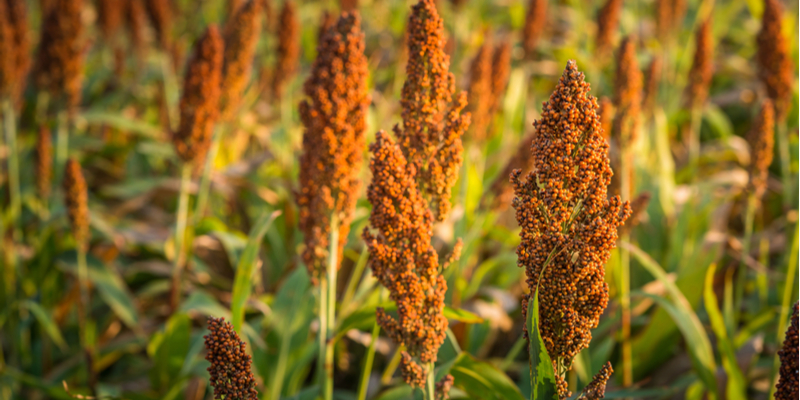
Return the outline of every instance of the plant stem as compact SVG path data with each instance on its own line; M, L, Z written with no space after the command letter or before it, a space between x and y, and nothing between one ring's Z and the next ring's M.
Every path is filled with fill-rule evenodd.
M435 391L435 372L434 363L430 362L428 365L427 372L426 386L425 397L424 395L425 400L435 400L436 396Z
M182 167L178 209L176 219L175 242L175 253L173 265L173 272L171 292L171 306L173 311L177 310L179 303L181 293L180 284L181 273L186 261L185 246L185 240L188 214L189 192L189 186L191 182L192 165L189 163L184 163Z
M689 144L689 162L690 170L695 176L697 173L696 169L699 168L700 148L701 147L700 132L702 120L702 106L696 106L691 109L691 118L688 138Z
M339 317L342 317L342 315L349 307L359 283L360 279L364 273L365 268L368 260L368 247L364 246L355 267L352 272L349 280L348 285L342 298Z
M371 335L371 340L362 370L361 379L359 383L358 394L357 400L365 400L367 394L369 383L369 378L371 374L376 348L376 344L380 333L380 327L376 321L373 325Z
M744 235L742 243L742 249L737 279L734 291L734 308L737 321L742 312L741 308L743 303L744 289L748 270L746 264L746 258L750 256L750 250L752 238L755 213L757 206L757 200L754 194L750 193L747 198L747 203L746 212L744 218Z
M623 385L627 387L633 384L632 353L632 346L630 338L631 326L630 285L630 254L626 247L619 248L620 264L619 290L621 311L622 315L621 322L622 346L623 372ZM623 200L629 200L632 196L630 179L632 166L629 159L630 151L630 144L627 143L621 146L620 163L620 192ZM631 241L627 231L621 235L620 240L627 243Z
M90 306L90 289L88 283L88 273L86 249L80 244L77 249L78 279L78 283L80 291L80 298L78 302L78 311L79 327L80 345L85 357L87 371L87 385L93 394L96 393L94 373L92 366L93 350L93 344L88 341L87 334L87 330L95 325L90 323L88 309Z
M324 367L325 371L323 398L326 400L332 400L333 394L334 349L335 350L333 334L331 327L335 326L335 314L337 281L339 232L338 219L334 213L331 219L330 230L329 257L326 269L327 285L327 308L325 311L327 314L325 329L326 335L326 341Z
M226 130L224 124L218 124L215 129L209 150L206 155L206 161L204 167L203 173L200 179L200 184L197 195L197 201L193 218L195 226L203 216L208 201L211 179L211 174L213 170L214 161L217 155L221 138Z
M284 333L281 339L281 344L273 378L272 385L270 385L270 395L267 399L274 400L279 400L281 395L288 357L291 346L291 327L290 329L291 324L286 324Z
M789 147L787 123L785 118L777 123L777 132L776 132L780 162L783 193L783 199L784 212L793 208L793 182L791 178L791 171L790 167L791 159Z
M318 334L317 374L318 387L320 388L320 393L324 395L326 384L327 375L325 369L325 358L327 351L327 328L328 324L327 319L328 314L327 311L327 276L320 277L318 299L319 303L318 312L318 319L319 323Z
M63 178L63 174L68 154L69 126L69 119L66 109L60 109L57 115L56 149L55 160L55 182L61 182Z
M19 242L21 239L20 220L21 216L21 200L19 176L19 165L18 152L16 140L16 121L10 99L6 98L2 102L2 108L7 149L8 159L8 174L11 218L11 225L14 242Z
M798 232L800 225L796 224L794 227L794 232L790 251L786 254L788 258L786 273L786 279L782 294L781 309L778 320L776 337L779 344L783 342L792 298L797 298L793 296L794 290L794 282L797 277L798 255ZM770 382L772 383L769 398L774 398L776 386L775 385L777 376L777 372L780 366L780 359L778 355L775 355L772 369Z

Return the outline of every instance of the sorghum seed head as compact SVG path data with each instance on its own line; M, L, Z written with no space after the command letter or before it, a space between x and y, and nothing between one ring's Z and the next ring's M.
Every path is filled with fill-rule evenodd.
M16 73L17 72L14 63L14 57L15 49L13 28L11 22L11 16L6 1L0 1L0 98L5 98L11 95L13 86L17 80Z
M63 100L73 109L80 101L80 94L83 65L84 42L82 38L84 29L81 20L81 12L83 8L83 0L56 0L44 18L35 70L35 82L40 89L49 91L51 97Z
M384 132L380 131L370 149L372 155L370 167L373 177L366 196L373 207L369 220L371 225L377 232L373 234L366 227L362 235L368 247L373 275L390 292L390 297L397 305L398 315L397 320L378 307L377 320L380 325L395 342L405 345L407 351L403 355L402 370L405 381L412 386L424 386L426 364L436 361L438 350L445 338L448 322L443 313L447 284L440 272L438 255L431 243L434 218L415 181L415 166L406 160L400 145L396 143Z
M218 115L221 75L223 60L223 41L216 26L212 25L208 27L203 36L199 38L195 44L191 58L187 64L182 95L180 102L180 121L178 130L173 133L172 140L177 154L184 162L193 163L203 159L210 144L213 128Z
M230 323L221 318L208 317L208 334L204 335L205 345L207 352L206 358L212 365L206 369L210 375L210 383L214 390L214 399L247 400L257 400L257 395L255 378L251 370L252 359L246 350L246 343L242 341Z
M340 0L340 9L343 11L353 11L358 9L358 0Z
M233 18L238 10L242 5L242 0L227 0L226 5L226 15L228 19L229 20Z
M23 92L31 62L30 51L30 43L28 17L26 6L24 1L12 0L7 0L7 10L13 33L13 52L12 56L15 70L14 75L17 81L13 83L11 95L15 102L19 102Z
M368 63L364 53L365 39L360 27L361 19L357 12L345 13L322 35L318 48L318 52L309 77L304 86L304 92L308 98L300 103L300 114L305 130L303 136L303 150L300 160L300 190L297 197L300 230L304 233L305 247L302 258L314 282L325 271L329 248L331 217L336 216L339 231L338 254L340 258L348 235L353 214L361 187L359 177L362 165L365 142L366 112L369 102L367 89Z
M432 209L436 220L443 220L450 211L450 195L463 159L461 137L470 125L469 113L461 114L467 102L465 93L460 93L454 100L455 78L449 71L450 58L444 51L445 40L443 22L436 9L434 0L420 0L412 9L407 26L408 61L406 67L407 78L403 86L401 101L403 124L395 127L395 133L405 158L415 171L420 192Z
M41 199L46 199L50 196L52 173L52 143L50 131L47 127L42 126L39 131L35 150L36 160L36 180L38 192Z
M525 50L526 56L531 57L542 34L547 24L547 0L531 0L529 1L522 33L522 39L523 49Z
M240 98L249 80L258 37L260 32L261 10L261 0L250 0L245 4L237 9L236 13L230 18L226 24L224 36L224 55L220 104L221 118L227 120L232 118L238 107Z
M654 56L649 65L645 74L644 99L642 102L643 109L652 112L657 100L662 71L662 61L660 56Z
M436 383L435 392L435 396L436 400L445 400L449 399L449 392L453 385L454 381L454 377L448 373L446 376L442 378L439 382Z
M773 104L771 100L768 99L763 102L758 116L749 133L747 138L751 151L750 174L750 187L759 199L762 197L767 188L768 170L773 158L775 115Z
M143 2L143 0L123 0L125 5L125 21L131 44L138 57L141 57L145 50L145 38L146 14Z
M158 42L163 50L170 50L171 37L170 33L173 16L173 12L171 6L172 1L162 0L146 0L146 9L155 31Z
M598 114L601 122L602 134L603 138L610 142L610 135L611 135L614 117L614 106L612 101L608 97L604 96L599 99L599 107Z
M471 125L472 141L481 142L488 136L486 131L492 119L492 115L490 114L492 89L492 46L487 39L480 48L472 61L470 69L470 76L468 94L468 103L467 110L471 116Z
M622 0L607 0L598 13L597 20L596 46L595 51L598 55L605 55L612 47L615 34L617 29L622 8Z
M608 198L606 189L612 177L608 156L608 144L602 137L596 99L589 93L590 87L573 61L569 61L555 90L543 107L541 118L534 123L537 135L532 147L533 169L523 181L519 169L510 174L516 197L513 202L520 231L521 242L517 249L518 265L525 268L530 293L540 296L539 329L556 372L569 370L576 354L591 341L591 330L597 326L600 316L608 303L608 289L604 279L604 266L617 242L617 229L631 214L630 205L616 197ZM559 393L562 399L569 396L566 381L559 375ZM526 297L523 302L523 316L528 313Z
M685 0L672 0L671 12L673 21L672 24L674 29L679 29L682 27L685 15L687 5Z
M673 13L672 4L673 0L656 0L655 8L656 14L657 37L662 41L669 37L673 30L674 26Z
M613 371L613 369L610 362L607 362L594 377L590 384L585 387L580 398L588 400L597 400L605 398L605 391L607 383Z
M120 27L123 16L124 10L121 6L119 0L97 0L96 5L98 17L97 18L99 27L105 40L110 40Z
M523 138L517 146L517 150L491 185L489 192L493 194L494 198L491 207L494 210L499 210L506 209L512 202L514 195L514 189L509 180L509 178L514 170L530 171L533 167L533 160L531 147L536 137L535 131Z
M496 115L500 108L500 104L506 90L511 68L511 44L509 40L505 39L495 46L492 59L491 95L491 99L489 112L492 116Z
M65 197L65 202L69 219L71 226L74 239L76 243L76 247L85 251L87 247L89 238L89 216L87 200L88 199L87 186L79 163L73 159L69 159L66 165L63 182Z
M782 349L777 352L781 362L779 374L779 379L776 386L775 400L792 400L797 399L799 395L798 380L798 372L800 367L798 365L798 345L798 304L796 303L793 308L793 312L790 323L785 335L785 338Z
M289 81L295 74L300 54L300 26L297 17L294 2L291 0L285 0L279 17L278 44L276 52L277 56L277 62L273 73L272 88L273 97L277 99L281 97L285 83Z
M695 42L695 51L693 63L689 73L689 85L686 90L687 106L691 108L702 107L705 103L707 99L713 73L713 40L711 26L711 20L710 18L701 24L696 33Z
M778 0L765 0L762 18L762 26L757 38L757 61L759 69L759 76L766 89L768 95L772 100L775 107L777 119L782 121L791 103L793 82L793 74L792 64L789 52L789 44L788 39L782 31L783 26L782 19L782 6Z
M615 115L611 135L612 139L616 141L619 146L631 146L636 139L636 135L642 96L642 75L638 65L634 40L630 37L626 37L621 44L617 56L617 64L615 80L614 109Z

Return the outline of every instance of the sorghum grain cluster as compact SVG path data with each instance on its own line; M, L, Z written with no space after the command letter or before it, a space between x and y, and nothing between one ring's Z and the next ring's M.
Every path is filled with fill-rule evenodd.
M45 125L39 128L35 150L36 166L36 182L39 196L42 200L49 198L51 189L52 169L52 142L50 130Z
M584 388L581 394L578 398L588 400L597 400L605 398L605 391L607 383L613 371L611 363L607 362L593 378L589 385Z
M286 0L281 11L279 19L278 44L276 51L277 57L277 63L273 72L272 89L273 98L281 98L285 83L289 81L296 71L300 52L300 26L298 21L294 4L292 0Z
M89 238L89 222L88 199L87 186L79 163L73 159L69 159L66 165L63 181L66 208L74 239L76 243L76 247L85 251L87 247Z
M251 357L246 351L246 343L240 339L230 323L221 318L208 317L208 334L204 336L207 353L206 358L212 365L206 369L210 375L210 383L214 390L215 399L238 400L256 400L258 394L255 388L255 378L251 370Z
M757 198L761 198L767 189L768 170L773 158L774 137L775 115L773 106L773 102L768 99L763 102L757 119L750 131L747 138L751 151L750 174L750 188L755 194Z
M689 85L686 90L687 106L691 108L701 107L705 104L708 94L713 72L713 41L711 27L711 20L710 18L701 24L696 33L695 40L695 50L693 62L689 74Z
M255 53L255 49L260 31L261 11L262 0L250 0L244 5L237 8L235 13L226 24L224 35L224 50L222 80L222 91L220 101L220 113L222 118L226 120L231 119L238 107L240 98L248 82Z
M81 19L81 12L83 8L83 0L57 0L47 13L42 24L42 29L34 76L34 80L39 89L49 91L52 98L65 101L73 109L80 101L83 62L84 42L82 38L84 30Z
M798 362L798 344L798 304L796 303L793 308L793 312L790 324L786 332L783 347L778 353L781 363L779 374L779 379L776 386L775 400L793 400L797 399L799 394L798 383L798 373L799 369Z
M523 48L528 57L532 56L538 42L543 32L547 22L547 0L531 0L529 1L522 33L522 37Z
M612 47L615 34L617 29L622 8L622 0L607 0L598 12L597 21L596 45L595 52L600 55L605 55Z
M777 119L782 121L791 103L793 82L793 70L789 50L788 38L784 35L782 19L783 18L782 7L778 0L765 0L762 18L762 26L757 38L757 61L759 69L759 76L765 87L768 95L772 100L775 107Z

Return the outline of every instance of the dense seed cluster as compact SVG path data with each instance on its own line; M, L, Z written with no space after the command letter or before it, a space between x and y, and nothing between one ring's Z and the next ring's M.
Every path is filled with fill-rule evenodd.
M240 98L250 78L251 69L260 30L262 0L249 0L245 5L238 7L236 13L226 24L224 36L224 55L222 79L222 91L220 101L221 117L226 120L232 118L238 107Z
M7 4L8 21L10 22L13 37L11 50L8 56L11 57L14 68L15 81L10 88L11 96L15 102L19 102L27 80L27 76L31 61L30 54L30 43L28 17L26 6L24 1L12 0L6 0Z
M63 180L65 203L73 235L77 248L85 250L88 244L89 236L89 219L87 186L79 163L75 159L71 159L67 162Z
M496 115L501 106L501 102L507 86L511 69L511 52L512 48L509 40L505 39L495 46L492 58L491 96L489 112L492 116Z
M146 0L146 9L156 34L157 39L163 50L170 50L171 37L170 34L173 16L172 17L171 1L159 0Z
M614 117L614 106L612 100L605 96L602 96L598 102L599 106L598 114L600 119L602 131L602 135L610 144L610 138Z
M184 162L191 163L203 160L210 144L213 128L218 116L218 109L222 66L223 62L223 41L216 26L212 25L206 31L196 42L192 56L187 65L182 96L180 102L180 121L178 130L174 132L172 140L177 154Z
M300 190L297 197L300 229L304 234L305 246L302 256L311 276L316 280L324 271L328 256L331 219L335 215L338 222L339 235L338 254L340 258L348 235L353 214L360 190L359 175L363 161L363 151L365 144L366 112L369 102L367 90L368 63L364 53L365 39L360 27L361 19L357 12L343 14L322 36L311 74L304 86L304 93L309 97L300 104L300 115L305 128L303 139L303 152L300 159Z
M798 304L796 303L793 308L793 312L789 326L786 332L782 349L778 351L778 353L781 363L779 374L779 379L776 386L775 400L794 400L798 398L800 390L799 391L798 375L800 371L798 364L798 359L800 356L798 353Z
M607 362L593 378L589 385L586 386L578 398L588 400L597 400L605 398L605 391L607 383L613 371L611 363Z
M750 131L747 138L751 151L750 174L750 188L755 194L757 198L761 198L767 189L768 170L773 158L775 115L772 101L767 99L763 102L757 119Z
M491 208L498 211L506 209L512 202L514 195L514 188L510 185L509 178L514 170L520 169L523 171L530 171L533 167L533 159L531 149L532 144L536 137L535 132L529 134L522 139L517 147L517 151L509 160L491 186L489 192L493 194L494 198L491 204Z
M368 199L373 207L370 217L370 223L375 232L364 229L363 237L368 247L373 274L382 285L388 289L391 298L397 305L398 318L394 318L378 307L377 318L379 324L396 343L405 345L406 350L403 354L402 370L405 381L410 385L420 387L424 385L428 364L436 361L437 351L445 339L448 322L443 313L447 284L440 272L438 256L431 243L433 231L434 218L419 190L415 181L414 165L406 161L400 146L381 130L370 148L372 155L370 163L373 179L368 189Z
M614 120L612 128L611 137L618 142L620 146L631 146L636 139L636 135L642 98L643 77L638 65L634 40L630 37L626 37L622 42L618 51L615 79L614 102Z
M687 106L691 108L701 107L705 104L708 94L713 72L713 41L711 27L711 20L710 18L701 24L696 33L695 42L695 50L693 63L689 72L689 85L686 90Z
M40 199L48 199L51 191L52 169L52 142L50 130L46 126L42 126L38 132L35 150L36 166L36 183L38 192Z
M246 343L240 339L230 323L221 318L208 317L208 334L204 335L205 345L207 352L206 358L212 365L206 369L210 375L210 383L214 390L214 399L237 400L256 400L258 394L255 388L255 378L251 370L251 357L246 351Z
M80 92L82 78L84 41L82 39L84 29L81 20L81 12L83 8L83 0L56 0L42 22L42 30L35 70L35 81L39 89L47 90L53 98L66 101L70 107L76 106L80 100Z
M659 86L662 74L662 61L660 56L654 56L647 68L645 75L644 91L642 103L642 108L646 111L651 113L654 108L658 98Z
M482 141L487 135L486 131L491 119L490 113L492 89L492 46L488 38L479 49L471 63L470 70L468 96L468 105L466 109L471 115L471 130L472 135L471 139L478 142Z
M13 53L14 46L13 37L13 30L10 19L10 15L6 1L0 1L0 98L5 98L11 95L12 87L16 79L16 69L14 64Z
M789 50L789 40L783 32L782 14L782 6L778 0L765 0L762 18L762 26L757 38L757 61L759 69L759 76L765 87L768 95L775 105L777 120L783 120L791 104L793 81L793 70Z
M273 72L272 89L272 94L276 99L281 97L285 85L294 75L296 71L300 52L300 26L297 17L294 2L291 0L285 0L279 17L278 44L276 52L277 56L277 63Z
M538 42L543 32L547 22L547 0L531 0L529 1L522 33L522 40L523 48L528 57L532 56Z
M537 135L532 147L534 169L522 180L522 171L516 169L510 177L516 194L513 204L521 231L521 242L517 249L518 265L526 269L527 283L532 293L536 293L538 284L540 331L556 372L561 399L570 396L562 375L570 369L575 355L590 343L591 334L608 302L608 290L604 278L604 266L617 240L617 229L631 214L630 205L616 197L608 198L606 189L612 177L608 156L608 145L601 135L601 125L597 113L598 105L575 62L569 61L555 90L543 107L541 118L534 123ZM523 301L523 316L528 313L526 297Z
M406 160L412 165L421 194L430 206L436 219L443 220L450 210L450 195L463 159L461 137L471 123L469 113L461 113L467 103L466 94L462 92L453 100L455 89L455 77L448 71L450 62L449 57L444 51L445 39L443 22L437 11L434 0L420 0L413 8L407 24L407 43L409 57L406 68L407 77L402 90L402 127L396 125L395 132Z
M622 0L607 0L598 12L597 21L596 45L595 52L600 55L605 55L612 48L614 38L618 25L622 8Z

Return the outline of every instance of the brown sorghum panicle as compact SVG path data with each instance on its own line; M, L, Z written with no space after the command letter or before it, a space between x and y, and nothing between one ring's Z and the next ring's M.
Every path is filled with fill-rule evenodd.
M285 85L294 76L298 63L300 51L300 26L297 17L294 2L291 0L285 0L280 16L278 33L277 60L272 79L272 91L273 97L277 99L281 97Z
M104 40L109 41L118 30L122 21L124 11L120 0L97 0L96 4L98 25L103 35ZM123 2L124 5L127 2Z
M66 165L63 182L65 201L67 212L76 244L79 249L86 250L89 238L89 216L87 200L88 196L87 191L87 186L79 163L73 159L69 159Z
M125 4L125 21L128 32L130 38L130 42L138 57L142 57L145 50L145 43L144 32L146 25L146 13L142 0L123 0Z
M489 191L494 197L491 209L498 210L507 208L511 203L514 196L514 188L510 185L509 177L514 170L530 171L533 167L533 159L531 149L532 144L536 136L534 131L523 138L517 146L517 151L509 160L492 184Z
M14 45L13 57L15 69L16 82L12 86L12 97L18 104L24 90L31 61L30 52L30 43L28 17L26 6L24 1L12 0L7 0L8 7L8 11L13 31L13 41Z
M318 28L317 39L317 44L322 43L323 37L330 28L336 23L336 19L332 13L326 10L322 15L322 19Z
M480 48L471 63L468 96L468 105L466 109L471 115L471 130L472 135L471 139L476 142L481 142L488 136L486 131L491 121L490 109L491 105L492 85L492 46L487 39Z
M210 384L214 389L214 399L220 399L224 397L227 400L256 400L258 395L256 388L255 378L251 370L252 359L246 350L246 343L242 341L230 323L221 318L208 317L208 334L204 335L205 345L207 352L206 358L212 365L206 369L210 375Z
M169 50L170 48L171 38L170 33L173 15L171 5L171 1L165 0L146 0L146 9L156 34L157 39L163 50Z
M602 135L605 140L610 141L610 138L614 116L614 109L613 102L608 97L604 96L599 99L599 107L598 114L600 119L602 131Z
M686 90L687 106L691 108L701 107L705 104L708 94L713 72L713 41L711 27L711 20L710 18L701 24L696 33L695 44L695 51L693 63L689 75L689 85Z
M226 5L226 16L228 20L231 20L242 5L243 0L227 0Z
M450 211L450 195L463 159L461 137L469 126L470 120L469 113L461 113L467 102L466 94L462 92L454 100L455 80L453 74L448 71L450 62L449 57L444 51L445 40L443 22L436 9L434 0L420 0L412 9L407 26L408 61L406 67L407 77L402 90L401 102L403 126L395 126L395 133L406 160L413 166L420 192L433 211L435 219L442 221Z
M618 146L631 146L632 142L636 140L636 133L642 99L642 74L639 69L636 57L636 50L634 40L630 37L626 37L621 44L617 56L617 65L615 79L614 108L615 115L611 133L611 137L618 142Z
M353 11L358 9L358 0L340 0L340 9L343 11Z
M800 357L798 353L798 304L796 303L793 308L793 312L789 326L786 332L782 349L777 352L781 362L779 374L779 379L776 386L775 400L793 400L798 399L799 392L798 383L798 357Z
M496 46L493 53L492 62L491 93L491 98L489 114L495 116L500 108L500 104L506 89L511 69L511 45L510 41L506 39Z
M596 45L595 52L600 55L606 54L612 47L615 34L617 30L622 7L622 0L607 0L598 13L597 20L597 24Z
M218 116L221 76L223 60L223 41L217 27L213 25L208 27L203 36L199 38L195 44L192 56L187 65L184 80L184 85L179 107L180 111L180 121L178 130L174 132L172 140L178 155L184 162L191 163L203 160L210 143L214 125Z
M35 70L35 82L40 89L49 91L52 97L67 102L71 109L80 102L80 95L83 65L84 42L82 38L84 29L81 20L81 12L83 8L83 0L56 0L42 23L42 30Z
M601 126L597 111L598 105L575 62L569 61L556 88L543 108L541 118L534 123L537 134L532 150L534 168L523 181L521 170L514 170L510 179L515 188L514 208L521 231L521 242L517 249L518 265L526 269L527 283L532 294L536 293L538 284L540 332L556 373L561 398L570 397L563 374L571 368L574 356L590 343L591 334L608 302L608 289L604 279L604 266L617 242L617 228L630 216L631 210L627 202L623 203L617 195L609 199L606 189L612 177L608 156L608 145L601 135ZM523 315L527 317L527 298L523 300Z
M651 113L657 101L662 71L662 62L660 56L654 56L647 68L645 75L644 96L642 103L642 108Z
M10 15L6 1L0 1L0 99L5 99L11 96L13 86L17 79L13 56L15 51L14 38L13 30L10 19Z
M605 391L607 383L613 371L611 363L607 362L595 376L591 382L583 390L579 399L596 400L603 399L605 396Z
M373 207L369 220L371 225L377 232L373 234L366 227L362 235L368 247L373 274L381 284L389 290L391 300L397 304L398 318L394 318L379 307L377 311L377 320L380 325L394 341L405 346L407 350L402 353L402 371L404 379L410 385L420 387L424 385L428 364L436 361L438 348L444 343L448 322L443 313L447 284L440 272L438 255L431 243L434 220L432 213L417 187L414 166L406 161L399 144L394 142L385 132L379 131L370 149L372 156L369 164L373 179L368 189L368 199Z
M782 19L782 6L778 0L765 0L762 18L762 26L757 38L757 61L759 69L759 76L765 87L768 95L772 100L775 107L777 120L783 120L791 103L794 73L789 52L789 44L788 39L782 31L783 26Z
M364 36L360 27L361 19L357 12L345 13L322 36L311 74L304 86L304 92L308 98L300 104L300 115L305 129L303 137L303 152L300 159L300 190L297 196L300 230L304 233L305 247L301 257L315 282L325 270L328 256L331 218L336 215L339 232L338 254L340 259L347 239L360 188L359 174L363 163L363 152L365 144L366 110L369 103L367 88L368 63L364 53Z
M523 49L525 50L526 56L531 57L544 30L547 22L547 0L531 0L529 1L522 33L522 39Z
M751 152L750 171L750 187L754 192L757 198L761 198L767 189L768 170L773 158L774 137L775 115L773 106L773 102L768 99L763 102L758 116L747 137Z
M658 39L662 41L666 40L672 33L673 27L673 19L672 0L656 0L655 4L656 22L656 31Z
M673 28L678 30L682 27L686 10L686 0L672 0L671 12L673 21Z
M260 31L261 11L261 0L249 0L246 4L238 8L236 14L226 23L224 39L225 43L220 104L221 117L226 120L232 118L239 105L239 101L249 80L257 42Z
M42 126L39 131L35 150L36 162L36 181L39 197L44 200L50 197L52 173L52 141L50 131L46 126Z

